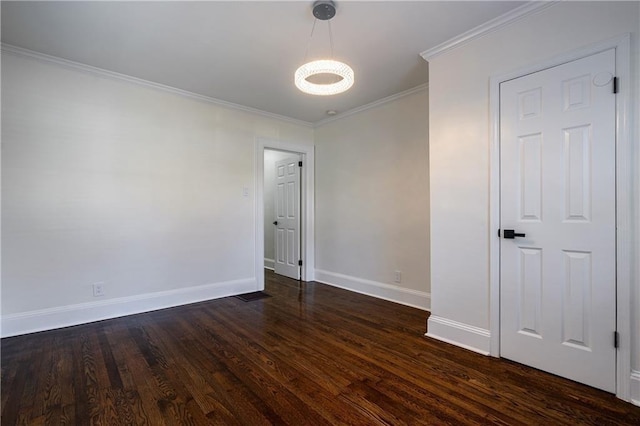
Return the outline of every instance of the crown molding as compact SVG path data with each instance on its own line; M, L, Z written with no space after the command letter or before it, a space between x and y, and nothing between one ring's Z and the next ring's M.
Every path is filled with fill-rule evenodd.
M498 30L519 20L555 5L561 0L545 0L541 1L531 1L472 29L421 53L420 56L427 61L429 61L461 46L471 41L482 37Z
M342 119L347 117L382 105L399 99L428 89L428 82L407 90L378 100L352 109L331 117L329 117L314 123L313 127L316 128L327 124L334 121Z
M158 83L123 74L46 54L15 46L3 43L0 46L1 52L16 56L29 58L51 64L55 64L67 68L83 72L154 89L173 94L194 100L211 104L222 107L241 111L298 125L306 127L313 127L313 123L245 106L195 93Z
M428 88L428 84L423 84L410 89L378 100L370 103L344 112L335 116L324 119L314 123L296 119L241 105L210 97L150 81L77 62L15 46L2 43L0 49L2 53L11 54L15 56L29 58L49 64L53 64L78 71L154 89L222 107L241 111L298 125L315 128L349 116L396 100Z

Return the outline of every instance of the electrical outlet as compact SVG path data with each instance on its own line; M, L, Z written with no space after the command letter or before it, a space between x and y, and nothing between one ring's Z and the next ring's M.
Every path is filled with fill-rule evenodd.
M401 271L395 271L395 275L394 282L397 283L401 283L402 279L402 275Z
M249 188L247 187L243 187L243 192L242 190L243 197L248 197L249 195Z
M93 286L93 296L96 297L100 297L105 295L105 290L103 281L98 283L94 283Z

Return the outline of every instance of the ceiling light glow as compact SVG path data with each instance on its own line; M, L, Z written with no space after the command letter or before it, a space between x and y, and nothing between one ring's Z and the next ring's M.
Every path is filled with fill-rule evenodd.
M354 73L351 67L344 63L334 60L316 60L303 65L296 70L294 78L295 84L298 89L308 94L324 96L339 94L349 89L354 83ZM327 84L319 84L310 82L308 78L319 74L331 74L336 76L336 82Z

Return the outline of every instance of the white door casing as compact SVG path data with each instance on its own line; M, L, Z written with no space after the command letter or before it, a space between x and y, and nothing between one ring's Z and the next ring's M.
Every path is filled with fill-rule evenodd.
M275 242L276 246L274 267L275 273L295 279L300 279L300 267L298 263L300 259L300 169L298 156L293 156L276 162L275 166L276 170L275 193L276 202L274 223L275 233Z
M616 328L616 159L615 96L612 91L612 79L615 74L615 49L606 51L500 84L500 229L513 229L527 237L500 241L500 350L501 356L612 392L616 390L616 351L613 345L613 333Z

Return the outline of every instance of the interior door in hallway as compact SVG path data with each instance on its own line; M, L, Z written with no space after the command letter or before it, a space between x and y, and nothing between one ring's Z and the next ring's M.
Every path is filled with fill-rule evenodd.
M500 212L501 232L500 255L500 334L501 356L611 392L615 392L616 350L613 343L616 326L616 268L615 95L613 91L615 68L615 50L611 49L591 56L505 82L500 85Z
M300 173L299 156L294 156L275 162L276 172L275 190L276 198L275 236L276 248L274 268L275 273L296 279L300 279Z

